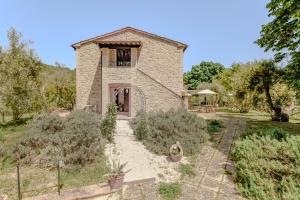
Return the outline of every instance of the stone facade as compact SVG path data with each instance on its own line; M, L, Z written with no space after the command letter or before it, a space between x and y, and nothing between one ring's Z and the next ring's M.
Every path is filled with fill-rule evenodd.
M182 96L183 86L183 53L186 46L178 45L175 41L171 41L160 37L138 31L132 28L125 29L110 35L81 42L73 46L76 50L77 63L76 70L76 108L81 109L91 105L98 113L105 113L106 108L111 101L110 86L115 85L125 85L130 87L130 110L129 115L134 116L138 110L153 111L175 109L183 106L184 97ZM101 41L138 41L142 44L138 47L131 47L131 66L116 67L116 49L99 45Z

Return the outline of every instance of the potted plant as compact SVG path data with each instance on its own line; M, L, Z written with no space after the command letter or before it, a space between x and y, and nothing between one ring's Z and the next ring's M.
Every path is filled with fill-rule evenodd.
M124 172L124 167L125 169L127 163L120 163L120 161L116 162L117 161L113 161L112 166L112 171L111 173L108 181L111 188L112 189L118 189L122 187L125 174L131 170L125 171Z
M181 146L178 140L176 143L171 146L170 151L170 158L175 162L177 162L181 160L183 156L183 151Z

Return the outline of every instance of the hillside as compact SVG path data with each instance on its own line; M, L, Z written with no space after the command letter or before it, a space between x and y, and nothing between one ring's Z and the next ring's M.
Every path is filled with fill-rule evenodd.
M42 65L42 70L41 74L43 81L44 85L49 85L47 84L52 83L57 80L64 80L68 82L69 81L75 80L75 69L70 69L64 66L56 66L45 64Z

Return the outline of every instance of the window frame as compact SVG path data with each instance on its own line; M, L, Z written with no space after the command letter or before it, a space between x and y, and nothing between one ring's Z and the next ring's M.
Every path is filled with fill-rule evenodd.
M131 65L131 60L132 54L131 47L116 47L116 66L119 67L130 67ZM129 52L129 61L123 60L125 61L119 61L120 58L119 57L118 51L121 51L119 50L123 51L128 50ZM122 62L126 64L120 64L120 62L122 63ZM125 57L124 54L123 57Z

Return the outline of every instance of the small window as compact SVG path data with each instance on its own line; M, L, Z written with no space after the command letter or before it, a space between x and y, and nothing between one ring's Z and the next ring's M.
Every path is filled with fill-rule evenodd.
M117 48L117 66L131 66L131 49L129 48Z

